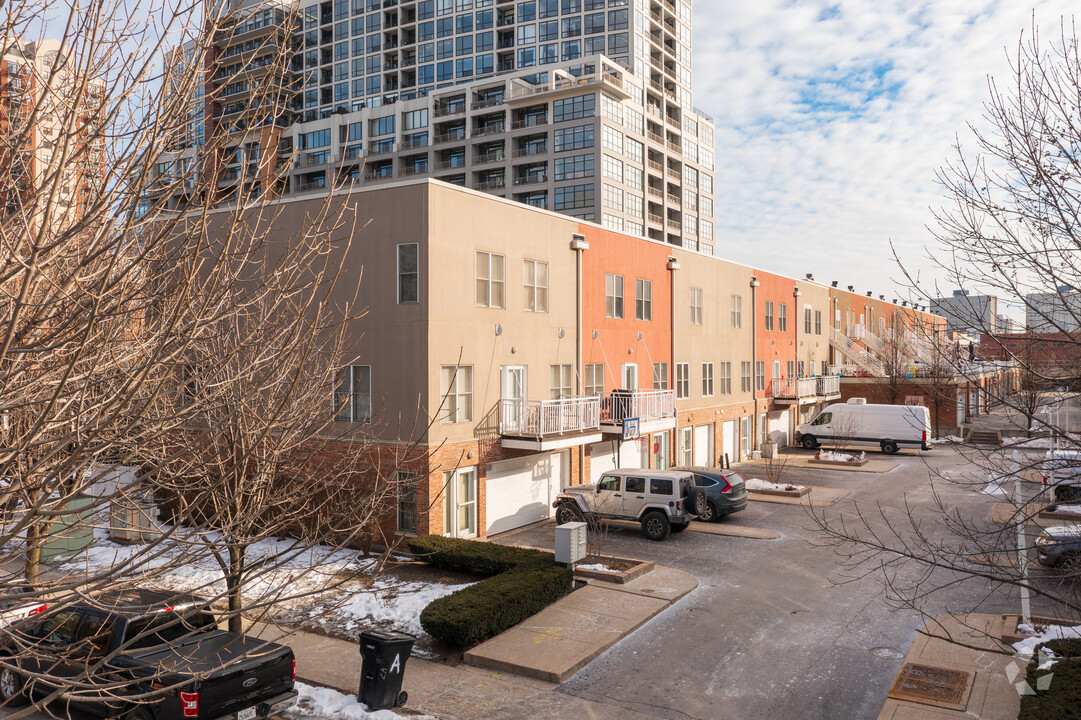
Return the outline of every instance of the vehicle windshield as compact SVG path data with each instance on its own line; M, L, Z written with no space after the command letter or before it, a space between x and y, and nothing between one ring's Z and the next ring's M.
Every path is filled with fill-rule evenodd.
M130 641L129 648L146 648L167 644L187 637L194 631L204 628L216 626L215 617L205 609L193 613L183 612L161 612L131 621L128 625L126 638Z

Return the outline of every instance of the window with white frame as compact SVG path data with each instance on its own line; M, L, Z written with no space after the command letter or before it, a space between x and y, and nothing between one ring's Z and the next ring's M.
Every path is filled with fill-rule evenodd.
M473 417L473 367L469 365L443 365L441 369L441 390L442 410L440 416L441 422L450 423L471 422Z
M604 365L600 363L585 364L584 383L584 393L586 397L602 397L604 394Z
M758 391L765 391L765 361L755 361L755 389Z
M768 300L765 304L765 325L764 323L765 330L772 331L774 328L774 303Z
M804 309L804 330L805 334L811 334L812 330L812 310L808 305Z
M625 212L629 215L636 218L644 218L644 200L642 196L632 194L628 192L625 195Z
M623 191L618 187L605 183L603 187L603 202L605 207L614 209L620 211L624 209L623 196Z
M624 166L622 161L607 154L603 156L603 173L606 178L622 183L624 178Z
M702 363L702 393L703 397L712 397L714 393L714 368L712 362Z
M822 334L822 313L819 309L814 312L814 332L817 336Z
M778 309L778 330L781 332L787 332L787 305L784 303L780 303Z
M534 260L523 260L523 283L525 296L524 303L524 310L534 312L548 312L548 263Z
M619 153L623 154L623 141L624 137L622 133L615 129L609 126L604 126L602 135L604 148Z
M418 243L398 244L398 304L415 303L419 302L419 252Z
M641 164L644 160L644 145L643 143L632 138L626 138L625 145L626 153L626 157L633 161Z
M752 392L752 363L748 361L743 361L741 364L741 392Z
M719 393L724 395L731 394L732 390L732 380L731 376L732 364L731 362L721 362L719 368Z
M731 295L731 325L733 329L741 329L742 309L742 296L738 295Z
M338 380L334 396L335 420L343 422L369 422L371 418L371 366L365 365L356 365L340 369L337 373Z
M572 381L572 366L569 364L555 364L550 366L551 392L551 400L558 400L573 396Z
M700 236L702 240L710 241L714 239L714 223L703 218L700 223Z
M653 362L653 390L667 390L669 387L669 383L668 362Z
M625 167L625 184L630 187L637 190L642 190L644 181L643 170L639 168L629 165Z
M416 533L417 507L417 475L411 472L396 471L396 483L398 492L397 525L400 532Z
M652 285L651 281L642 279L636 279L636 320L645 321L652 321Z
M602 226L608 229L622 232L624 229L623 217L604 213L602 216Z
M484 307L501 308L505 307L505 256L488 252L478 251L476 255L476 305Z
M692 287L690 290L690 324L695 325L703 325L703 292L701 288L696 288Z
M622 275L609 274L605 274L605 310L607 318L623 319L624 315L624 279Z
M677 363L675 367L676 371L675 380L676 388L676 399L685 399L689 398L689 363Z

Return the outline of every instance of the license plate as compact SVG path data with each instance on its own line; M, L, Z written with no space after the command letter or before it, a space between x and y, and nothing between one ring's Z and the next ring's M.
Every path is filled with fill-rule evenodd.
M257 716L257 707L252 707L247 709L242 710L237 713L237 720L254 720Z

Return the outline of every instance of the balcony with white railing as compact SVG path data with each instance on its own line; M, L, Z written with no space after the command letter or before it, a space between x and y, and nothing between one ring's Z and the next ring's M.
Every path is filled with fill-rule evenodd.
M501 399L499 418L503 448L549 450L575 446L599 441L602 437L599 430L601 401L599 397L573 397L556 400L537 401L514 399Z
M775 400L780 403L804 404L816 402L817 378L772 378L772 394Z
M840 397L840 377L836 376L822 376L815 378L816 388L815 393L819 400L825 400L834 399Z
M622 433L625 421L636 418L639 426L639 432L651 432L674 428L676 413L673 390L634 391L628 390L614 390L603 398L601 409L601 430L611 433Z

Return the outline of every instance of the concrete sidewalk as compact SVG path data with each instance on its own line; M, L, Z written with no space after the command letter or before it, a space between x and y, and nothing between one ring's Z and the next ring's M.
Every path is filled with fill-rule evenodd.
M1027 664L1012 657L1013 650L999 639L1002 635L1004 621L1001 615L972 614L963 616L941 616L925 626L906 657L906 662L971 673L972 680L964 699L963 709L953 709L920 702L888 698L877 720L948 720L952 718L979 718L983 720L1015 720L1020 708L1020 696L1010 679L1021 681Z
M658 565L654 570L623 585L601 581L589 581L588 586L566 596L531 618L466 652L464 658L466 663L552 682L561 682L698 586L697 580L687 573Z

